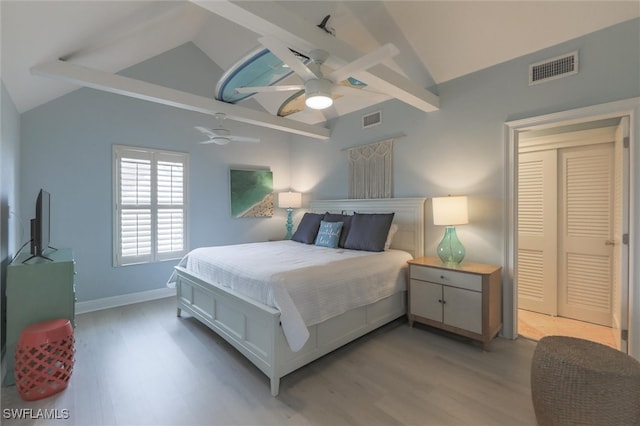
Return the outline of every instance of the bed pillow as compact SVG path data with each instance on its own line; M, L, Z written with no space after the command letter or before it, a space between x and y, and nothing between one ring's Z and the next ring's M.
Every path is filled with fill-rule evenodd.
M374 214L363 214L355 213L352 220L350 229L345 242L345 248L350 249L379 252L384 250L385 245L394 215L394 213Z
M335 248L337 247L343 226L343 222L328 222L324 221L321 221L317 236L315 241L315 245L324 247Z
M392 243L394 237L398 230L398 225L394 223L390 225L390 227L384 247L384 251L389 250Z
M350 231L351 223L353 216L349 215L338 214L326 212L323 220L327 222L343 222L342 230L339 238L338 247L344 248L344 245L349 232Z
M317 234L320 226L320 223L324 217L324 214L309 213L305 213L301 221L292 237L292 240L295 241L307 244L314 244L316 239Z

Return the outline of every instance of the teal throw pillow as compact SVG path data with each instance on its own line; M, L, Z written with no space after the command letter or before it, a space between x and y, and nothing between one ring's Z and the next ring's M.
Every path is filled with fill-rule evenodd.
M315 241L315 245L320 246L332 248L336 248L338 244L343 225L343 222L329 222L321 221L317 236Z

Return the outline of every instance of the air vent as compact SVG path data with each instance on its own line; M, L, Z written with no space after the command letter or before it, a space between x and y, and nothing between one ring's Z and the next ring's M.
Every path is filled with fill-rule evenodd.
M381 111L376 111L376 112L365 115L362 118L362 127L364 128L368 128L380 124L382 120L381 113Z
M529 70L529 85L532 85L568 76L573 75L578 73L578 52L576 51L569 54L557 57L530 65Z

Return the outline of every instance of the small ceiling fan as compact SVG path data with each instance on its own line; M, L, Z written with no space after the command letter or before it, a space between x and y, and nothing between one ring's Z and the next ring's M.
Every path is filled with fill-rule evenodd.
M307 107L314 109L324 109L330 107L333 103L333 93L347 94L354 90L362 91L339 84L344 80L348 78L354 73L365 70L399 53L398 49L392 44L388 43L333 71L325 76L321 70L321 66L328 57L328 52L318 49L311 51L308 56L312 59L307 66L292 53L290 49L273 37L265 36L258 40L292 70L302 78L305 84L297 85L285 85L250 87L243 87L235 89L240 93L275 92L298 90L304 90L306 96L305 103Z
M208 137L210 139L198 143L203 144L210 144L225 145L231 142L248 142L255 143L260 142L260 139L252 137L247 137L231 135L231 131L223 126L223 122L226 117L225 113L216 113L214 116L218 123L216 128L211 129L201 126L195 126L196 129Z

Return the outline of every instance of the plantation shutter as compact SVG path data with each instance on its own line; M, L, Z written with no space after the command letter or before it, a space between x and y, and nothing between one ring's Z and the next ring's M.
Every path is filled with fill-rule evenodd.
M178 258L184 255L186 251L186 154L116 146L114 150L115 154L115 182L114 187L115 207L114 265L118 266L130 264L158 261Z
M185 206L184 163L174 156L166 154L158 156L157 171L157 201L158 205L157 224L157 255L160 260L167 258L175 258L175 253L183 253L185 246L184 236L185 232L184 228Z

